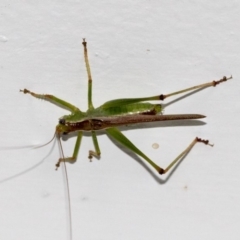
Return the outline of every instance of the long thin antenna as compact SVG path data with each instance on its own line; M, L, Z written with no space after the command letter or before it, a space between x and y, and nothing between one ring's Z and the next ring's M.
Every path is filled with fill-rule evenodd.
M43 147L47 145L53 141L56 136L56 132L54 132L53 138L48 142L42 145L36 146L32 148L35 149Z
M65 177L67 189L68 206L69 212L69 224L70 236L70 240L72 240L72 216L71 205L70 194L69 183L67 169L64 155L62 146L60 138L60 136L61 135L57 134L57 137L60 148L60 151L62 156L64 167Z

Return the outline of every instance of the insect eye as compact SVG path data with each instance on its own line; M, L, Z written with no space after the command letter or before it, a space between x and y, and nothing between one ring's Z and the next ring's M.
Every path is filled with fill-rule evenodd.
M65 125L65 119L60 119L59 122L59 124L64 125Z

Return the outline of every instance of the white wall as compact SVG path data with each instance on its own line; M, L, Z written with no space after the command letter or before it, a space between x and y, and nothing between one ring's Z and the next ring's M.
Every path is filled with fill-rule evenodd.
M154 127L130 128L124 132L140 149L160 165L164 167L197 136L208 139L216 145L212 148L199 144L194 148L171 176L158 176L153 169L129 152L124 152L103 134L98 137L102 153L102 158L89 163L87 156L93 145L90 137L84 137L77 163L73 165L67 165L71 196L73 239L135 240L182 239L238 239L240 232L240 188L239 174L240 170L239 123L240 95L240 60L239 1L149 1L143 0L133 1L38 1L8 1L2 0L0 6L0 67L1 75L0 134L1 157L0 164L0 237L5 240L16 239L32 240L39 239L70 239L66 192L64 188L65 183L61 169L56 172L54 165L60 156L56 145L50 156L43 160L52 147L52 143L46 147L34 150L24 147L45 143L52 138L59 117L68 112L46 102L19 93L19 89L27 88L35 92L54 94L86 110L87 102L87 79L81 42L83 37L87 39L93 78L93 99L95 107L113 98L148 96L171 92L233 74L233 80L213 88L209 88L167 107L164 113L198 113L206 115L205 125L193 126L182 126L184 121L171 128L168 123ZM71 138L67 142L63 142L65 155L71 155L75 140ZM161 146L156 150L152 148L152 143L157 143Z

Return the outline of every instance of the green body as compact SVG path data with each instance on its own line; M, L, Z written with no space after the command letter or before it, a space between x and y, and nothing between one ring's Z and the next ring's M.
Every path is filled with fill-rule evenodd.
M162 108L160 104L142 103L132 103L128 104L127 102L123 103L120 105L112 105L110 101L95 109L93 108L87 110L89 111L85 112L81 112L78 108L78 110L74 110L70 115L66 115L61 118L60 117L60 122L65 122L65 124L58 123L57 130L60 133L69 133L69 132L81 130L82 131L86 131L95 130L93 129L89 129L82 127L72 129L69 125L75 123L79 123L88 120L97 119L118 117L122 117L132 115L155 115L158 113L160 113ZM116 100L111 101L114 103ZM133 99L129 99L130 102Z
M161 105L157 104L145 103L135 103L131 104L123 104L116 106L108 106L108 104L104 104L99 107L95 109L94 108L90 109L86 112L81 112L79 109L73 112L71 113L73 114L63 116L62 119L65 119L66 121L73 122L82 121L83 119L113 116L125 116L131 114L151 114L152 112L159 113L160 113L162 109Z

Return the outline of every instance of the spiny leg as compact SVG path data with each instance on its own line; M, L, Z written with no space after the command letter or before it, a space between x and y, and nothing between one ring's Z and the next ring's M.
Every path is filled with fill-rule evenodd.
M171 96L177 95L183 93L190 91L196 90L198 89L205 88L213 86L214 87L219 84L223 82L225 82L230 79L232 79L232 76L228 77L224 76L222 79L215 81L217 80L213 80L213 81L198 85L188 88L182 90L167 94L161 94L159 97L160 100L163 100Z
M78 133L74 149L72 157L67 157L66 159L63 155L63 158L60 158L57 163L56 166L56 171L60 165L60 163L64 161L66 162L73 163L77 160L77 156L79 151L82 137L82 133L81 131L79 132ZM58 135L59 140L60 142L60 138Z
M79 111L79 109L73 105L63 100L52 95L46 94L38 94L30 91L26 89L22 90L19 91L22 92L25 94L29 94L36 98L48 101L52 103L60 105L72 112Z
M91 73L90 66L88 58L87 45L87 41L86 43L85 38L83 38L83 42L82 42L84 49L84 57L87 71L88 79L88 109L93 109L92 98L92 78Z
M126 147L131 150L136 154L140 156L146 160L150 165L156 169L159 174L163 174L167 173L170 169L188 153L197 142L201 142L207 145L214 146L208 143L210 142L208 140L204 140L199 138L195 138L187 148L180 154L169 164L167 168L163 169L163 168L159 166L149 158L141 151L128 139L116 128L108 128L110 129L106 129L107 133L113 138Z
M232 79L232 76L228 77L228 78L224 76L223 78L217 81L213 81L198 85L193 87L187 88L182 90L167 94L162 94L155 96L140 98L131 98L117 99L109 101L103 104L101 107L106 107L104 108L111 107L115 107L115 106L131 104L136 103L147 101L163 100L169 97L183 93L190 91L196 90L198 89L205 88L213 86L215 87L217 85L230 79Z
M95 131L92 131L92 137L94 145L95 151L91 150L89 150L89 157L88 157L90 160L91 161L93 156L99 159L101 154L101 153L98 142L97 138L96 133Z
M83 42L82 42L84 49L84 56L86 67L88 78L88 109L94 109L92 102L92 78L91 73L90 66L88 58L87 43L85 40L85 38L83 38ZM92 157L100 158L101 153L100 150L97 139L95 131L92 131L92 137L95 149L95 151L91 150L89 150L89 158L91 162Z
M212 147L213 147L213 144L210 144L208 140L206 140L196 137L186 149L180 154L169 164L167 168L164 169L162 173L159 174L165 174L167 172L180 160L190 151L197 142L201 142Z

